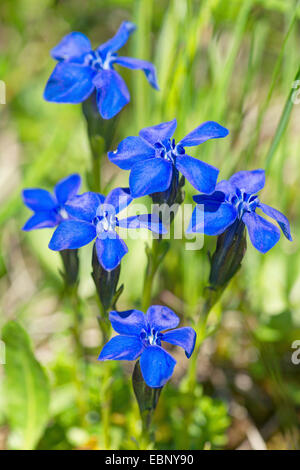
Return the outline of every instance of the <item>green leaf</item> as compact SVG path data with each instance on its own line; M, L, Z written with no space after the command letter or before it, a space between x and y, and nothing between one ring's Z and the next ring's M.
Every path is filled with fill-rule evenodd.
M6 347L6 358L4 390L7 416L11 429L19 434L21 439L20 447L23 449L33 449L41 436L47 423L50 397L50 389L48 379L42 367L35 357L33 353L29 337L24 329L16 321L10 321L4 327L2 333L2 338Z

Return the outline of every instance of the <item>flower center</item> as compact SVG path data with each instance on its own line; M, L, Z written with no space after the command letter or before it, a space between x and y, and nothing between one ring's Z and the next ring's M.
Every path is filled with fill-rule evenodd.
M117 224L118 224L118 220L115 214L104 210L95 216L93 220L93 223L96 227L97 236L101 236L104 233L110 232L114 231Z
M257 195L252 195L238 189L237 189L235 193L235 194L229 196L229 202L235 206L238 212L238 217L241 218L245 212L251 212L255 211L256 207L258 206L259 200Z
M95 70L97 71L102 70L107 70L112 68L111 65L112 61L116 58L116 54L107 53L103 58L98 50L90 52L85 56L84 61L85 65L89 66Z
M155 328L150 328L148 325L147 330L143 329L140 335L140 337L145 347L153 345L161 345L161 342L162 334L154 329Z
M67 212L63 206L59 206L56 210L56 211L62 220L66 220L69 219L69 216Z
M174 165L177 157L185 154L185 151L183 147L179 144L176 145L175 140L176 139L169 139L162 142L155 142L154 146L156 150L156 157L161 158L172 163Z

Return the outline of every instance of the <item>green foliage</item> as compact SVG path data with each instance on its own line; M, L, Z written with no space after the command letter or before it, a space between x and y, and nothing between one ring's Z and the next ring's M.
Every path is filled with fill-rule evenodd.
M226 432L230 424L227 407L221 400L214 399L204 394L201 386L197 386L193 395L191 395L184 384L180 389L180 393L171 387L164 391L161 397L160 407L158 411L162 414L160 421L162 428L158 427L157 432L159 439L159 446L164 449L169 447L179 449L217 449L223 447L227 443ZM172 442L175 436L175 444Z
M30 340L26 332L17 322L11 321L4 326L2 334L3 340L6 346L5 389L5 395L6 399L5 408L9 424L12 431L16 433L15 439L17 443L16 447L28 450L34 449L45 428L48 420L50 395L50 388L48 379L42 367L35 357L31 347Z

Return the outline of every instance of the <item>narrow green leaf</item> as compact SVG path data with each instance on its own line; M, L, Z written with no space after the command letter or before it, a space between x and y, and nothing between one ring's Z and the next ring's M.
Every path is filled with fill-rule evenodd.
M47 423L50 397L50 389L48 379L42 367L35 357L33 353L29 338L25 330L16 321L10 321L4 327L2 333L2 338L6 347L6 358L4 390L7 416L11 429L19 434L22 441L20 447L27 450L34 449Z
M268 169L270 165L274 155L278 147L287 127L292 109L294 104L293 101L293 94L295 93L295 89L291 88L284 108L279 122L277 127L276 132L271 144L270 148L266 157L266 161L265 168ZM294 82L297 82L300 78L300 66L296 74Z

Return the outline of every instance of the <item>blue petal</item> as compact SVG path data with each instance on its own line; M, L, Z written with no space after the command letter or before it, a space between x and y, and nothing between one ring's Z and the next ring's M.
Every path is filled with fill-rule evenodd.
M181 347L185 350L186 355L188 358L192 355L195 345L196 337L196 333L193 328L188 327L184 327L164 333L162 337L162 340Z
M174 120L167 122L162 123L155 126L149 127L142 129L139 133L140 137L141 137L147 141L152 145L158 142L162 142L172 137L177 127L177 122L175 118Z
M158 90L159 90L159 87L157 81L156 70L155 66L151 63L144 60L136 59L137 58L122 57L118 56L114 61L114 63L116 63L122 66L132 69L139 69L143 70L145 74L147 79L152 87Z
M23 190L22 195L24 203L26 206L34 211L47 211L55 209L57 207L57 203L55 199L50 192L46 190L36 188L38 189L27 189Z
M82 56L84 54L89 53L92 49L91 44L89 40L83 33L77 32L71 32L62 39L57 46L54 47L51 51L51 55L54 59L58 60L69 60L73 58Z
M115 233L114 239L109 236L103 239L97 238L96 241L96 247L98 259L101 265L106 271L110 271L116 268L120 264L122 257L129 251L124 241Z
M96 73L91 68L77 64L68 62L59 62L56 66L46 85L44 93L44 99L51 102L66 103L71 103L76 104L82 102L90 96L94 89L93 79Z
M168 353L158 346L148 346L144 351L141 356L140 361L140 365L142 374L145 381L148 386L154 388L159 388L165 385L166 382L171 378L176 362L174 358Z
M87 244L93 240L96 236L96 231L95 227L91 224L86 222L74 220L67 220L69 221L64 221L58 226L51 239L49 244L49 248L55 251L60 251L66 249L76 249L81 247Z
M234 194L235 192L235 188L229 181L223 180L216 184L216 191L224 193L226 195Z
M187 179L197 190L206 193L212 193L215 189L216 184L219 172L218 169L206 163L186 155L177 157L176 162L176 167Z
M256 212L248 212L243 215L242 219L247 227L250 239L254 247L260 252L265 253L271 249L278 241L280 237L280 232L278 228L274 225L255 213Z
M185 147L186 146L196 146L208 140L216 138L221 138L226 137L229 133L228 129L227 129L216 122L212 121L205 122L195 129L180 141L180 144Z
M195 199L199 205L197 205L193 212L189 226L186 232L191 233L195 232L204 233L207 235L219 235L225 231L237 218L237 212L234 206L226 202L217 199L215 192L212 196L199 195ZM219 194L224 194L222 193L216 192Z
M124 170L130 170L134 164L138 162L155 156L155 151L153 147L143 139L139 137L131 136L124 139L119 145L117 150L112 152L108 152L108 157L111 162L115 164L120 168Z
M152 305L148 310L146 315L147 321L151 327L157 331L162 331L168 329L176 328L180 322L179 318L172 310L167 307L159 305Z
M276 220L280 227L283 233L288 240L291 241L293 240L291 235L290 226L288 219L279 211L267 205L260 202L259 203L258 207L268 216Z
M241 171L234 174L228 181L236 188L238 188L248 194L255 194L263 188L265 184L265 170L261 169L250 171Z
M66 203L68 199L70 199L76 195L80 187L81 181L81 177L77 174L72 174L59 182L55 187L54 191L57 199L60 204L64 204Z
M103 195L97 193L91 192L87 192L83 194L75 197L66 204L65 205L66 210L72 217L89 222L92 222L97 212L98 207L104 202L105 198Z
M110 192L105 199L104 204L107 205L111 205L115 208L115 213L119 213L131 203L133 199L130 193L130 192L129 188L116 188L111 191Z
M22 230L27 231L34 230L32 229L50 228L55 226L60 222L60 218L58 214L54 211L40 211L36 213L25 223L25 224Z
M144 349L144 347L140 339L134 336L117 335L110 340L103 348L97 360L105 361L103 360L135 360L140 356Z
M98 51L99 51L104 55L105 55L109 52L114 52L120 49L127 41L131 34L135 31L136 27L132 22L126 21L121 24L121 25L115 36L106 42L99 46Z
M155 233L164 234L168 232L160 220L158 214L139 214L141 215L132 216L125 219L119 220L119 226L125 228L130 229L134 229L145 228Z
M214 202L221 203L225 201L225 193L221 190L219 188L219 183L216 187L216 191L209 195L201 194L193 196L193 200L198 204L202 204L209 203L212 199Z
M146 328L145 316L142 311L136 310L129 310L127 311L118 312L116 311L111 311L109 314L109 319L111 323L113 328L117 333L132 336L137 335L139 336L142 330Z
M133 197L135 198L163 191L168 189L171 183L173 171L172 163L159 158L153 158L136 163L133 167L130 174L129 181L130 190Z
M129 92L125 83L121 76L115 70L103 70L98 72L93 82L97 90L97 102L99 111L103 119L110 119L120 112L123 107L130 101L130 97Z

